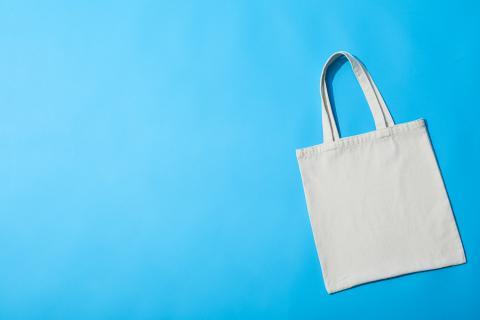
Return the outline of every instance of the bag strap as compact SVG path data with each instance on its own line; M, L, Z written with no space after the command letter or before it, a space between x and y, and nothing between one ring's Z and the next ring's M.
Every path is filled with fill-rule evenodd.
M389 111L379 91L365 67L354 56L349 53L344 51L340 51L335 53L329 57L323 68L320 81L320 93L322 101L322 116L323 138L324 142L332 142L340 139L336 123L332 111L326 83L326 77L327 71L330 65L341 56L345 56L348 60L367 100L369 106L374 119L377 130L388 127L393 126L394 123Z

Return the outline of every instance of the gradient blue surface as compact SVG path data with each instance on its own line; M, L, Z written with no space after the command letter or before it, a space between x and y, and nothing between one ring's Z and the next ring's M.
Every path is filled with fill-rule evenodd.
M45 2L0 1L0 292L0 319L465 319L479 319L478 290L480 283L480 210L478 190L480 156L479 93L480 5L473 1L361 1L189 1L124 1ZM422 117L426 119L467 254L467 265L411 275L366 285L329 296L325 290L311 232L294 149L322 142L318 78L327 55L337 50L350 50L366 64L385 98L397 124ZM343 65L333 79L333 93L343 136L373 130L373 120L349 66Z

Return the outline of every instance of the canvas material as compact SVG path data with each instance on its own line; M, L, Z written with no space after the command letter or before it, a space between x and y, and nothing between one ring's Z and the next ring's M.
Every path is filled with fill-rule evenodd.
M296 150L311 224L327 292L332 293L365 283L409 273L465 263L466 258L445 188L430 141L425 123L422 119L406 123L395 125L386 105L366 69L356 58L346 52L336 52L327 61L321 75L320 88L322 103L323 144ZM325 79L328 66L340 56L345 56L350 62L369 104L377 129L371 132L340 139L330 105Z

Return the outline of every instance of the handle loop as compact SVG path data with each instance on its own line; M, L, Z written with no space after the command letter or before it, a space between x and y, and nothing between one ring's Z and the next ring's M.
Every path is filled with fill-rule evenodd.
M340 139L336 123L332 111L326 83L326 74L330 65L341 56L345 56L348 60L366 98L375 122L376 130L381 129L395 125L389 111L379 91L365 67L354 56L347 52L343 51L339 51L331 55L328 59L323 68L320 80L320 93L322 101L322 116L323 138L324 142L332 142Z

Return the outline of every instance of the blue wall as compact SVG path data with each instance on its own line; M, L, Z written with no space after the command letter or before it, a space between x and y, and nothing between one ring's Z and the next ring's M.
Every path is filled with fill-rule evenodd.
M43 2L0 1L0 319L288 319L479 319L478 290L480 283L480 210L478 190L480 156L479 97L480 4L473 1L335 1L83 1ZM318 81L321 68L329 54L337 50L350 50L367 64L397 123L426 118L469 260L466 265L376 282L330 296L325 291L309 223L294 149L322 142ZM363 97L349 67L344 64L333 79L334 94L342 135L347 136L372 130L374 125Z

